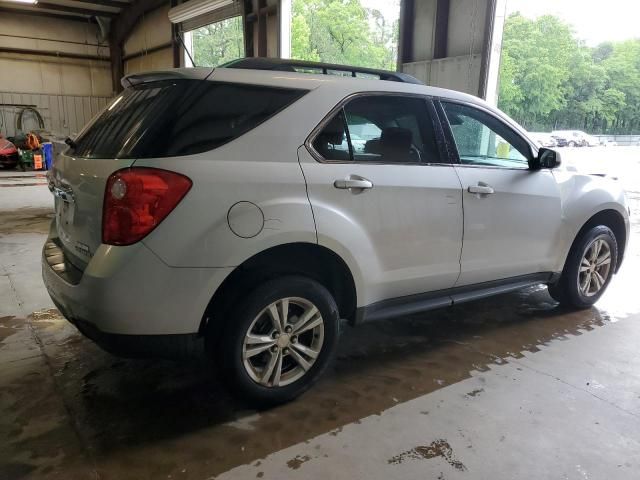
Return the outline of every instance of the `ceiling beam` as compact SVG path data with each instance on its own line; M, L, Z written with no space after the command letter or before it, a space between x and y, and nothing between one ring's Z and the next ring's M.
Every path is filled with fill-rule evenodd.
M0 13L10 13L24 15L44 17L51 19L53 15L55 19L81 22L85 23L89 22L94 24L94 20L90 17L77 15L69 15L40 11L36 9L25 9L6 7L3 4L0 8Z
M101 10L73 7L54 4L43 2L38 2L34 7L48 10L57 11L65 13L73 13L83 15L94 16L113 17L117 16L118 12L105 11Z
M122 9L128 6L129 4L128 2L121 0L72 0L80 3L98 5L114 8Z

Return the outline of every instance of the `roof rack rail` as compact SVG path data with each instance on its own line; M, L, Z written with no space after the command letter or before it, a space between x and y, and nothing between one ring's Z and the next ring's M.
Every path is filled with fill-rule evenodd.
M423 85L423 82L408 74L377 69L316 62L276 58L254 57L250 57L231 61L219 66L222 68L230 68L298 72L303 73L333 75L369 79L375 79Z

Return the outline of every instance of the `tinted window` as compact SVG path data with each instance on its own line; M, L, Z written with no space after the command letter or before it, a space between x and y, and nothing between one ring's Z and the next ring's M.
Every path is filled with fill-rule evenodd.
M340 160L347 161L351 159L351 153L346 132L346 127L343 110L340 110L325 126L321 132L316 137L313 144L314 149L324 158L330 160Z
M365 162L396 163L427 163L440 161L433 124L428 112L425 100L419 98L381 95L359 97L349 102L325 127L314 141L314 149L328 160L349 160Z
M143 158L188 155L211 150L237 138L255 127L302 96L306 91L193 80L172 80L144 84L127 89L119 96L83 130L75 141L76 145L73 155L92 158Z
M495 166L504 167L528 168L528 159L530 149L526 141L505 124L493 116L478 109L464 105L443 102L443 106L448 118L451 129L462 164Z

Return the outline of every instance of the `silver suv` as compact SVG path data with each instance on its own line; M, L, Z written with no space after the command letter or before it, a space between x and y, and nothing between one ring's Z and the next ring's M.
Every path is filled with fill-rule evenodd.
M563 170L557 152L538 147L515 122L477 98L451 91L402 82L289 72L220 68L177 70L125 77L126 89L73 140L56 162L49 179L57 210L42 256L44 282L56 306L79 330L108 350L123 355L189 355L204 346L233 388L250 401L276 403L294 398L314 383L334 356L342 318L352 325L451 305L536 284L548 284L551 297L571 307L585 308L597 301L620 265L628 239L629 221L623 192L615 182Z

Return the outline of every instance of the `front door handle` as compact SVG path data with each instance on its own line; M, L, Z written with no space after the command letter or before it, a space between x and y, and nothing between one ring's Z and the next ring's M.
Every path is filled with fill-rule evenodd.
M373 188L373 183L367 179L361 178L349 178L345 179L339 179L334 181L334 187L338 189L354 189L356 190L369 189Z
M492 194L494 193L494 189L490 186L479 181L478 185L473 185L468 187L468 192L473 194L486 195Z

